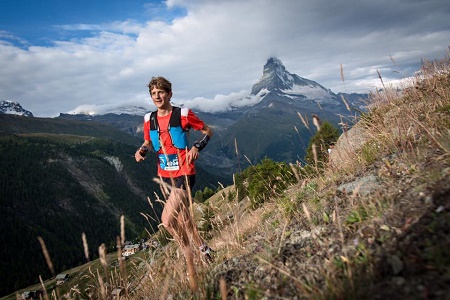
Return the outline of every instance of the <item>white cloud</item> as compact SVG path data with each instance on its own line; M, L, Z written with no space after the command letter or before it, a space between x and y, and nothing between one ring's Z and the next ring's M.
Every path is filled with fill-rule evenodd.
M0 99L13 99L37 116L54 116L83 105L100 106L127 102L151 107L146 85L152 76L165 75L173 84L174 100L190 106L215 109L222 108L242 97L260 77L266 60L273 55L280 58L289 72L315 81L335 92L368 92L379 84L378 70L386 82L410 76L420 67L421 59L438 59L444 56L450 42L450 7L445 0L413 1L362 0L357 2L348 0L332 2L327 1L253 0L246 1L168 0L166 4L169 12L178 7L185 9L187 13L166 22L154 15L145 24L126 18L107 24L63 24L58 29L83 34L70 40L55 40L51 46L34 46L24 49L11 43L11 36L0 31ZM345 81L341 81L340 70L341 63L344 69Z
M209 99L202 97L197 97L191 100L184 101L184 106L194 109L196 109L213 113L218 112L224 111L231 110L232 107L242 107L255 104L259 102L261 98L259 95L249 95L249 91L245 90L241 90L240 92L235 93L231 93L228 95L216 95L213 99Z
M128 20L124 21L116 21L111 23L103 24L75 24L59 25L55 25L55 27L62 30L73 31L94 31L105 32L105 31L122 33L125 34L139 34L145 27L146 25L140 24L133 20Z

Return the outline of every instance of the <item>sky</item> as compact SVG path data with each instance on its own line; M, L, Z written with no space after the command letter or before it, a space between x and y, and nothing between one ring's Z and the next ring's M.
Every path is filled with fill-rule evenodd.
M173 83L173 102L206 111L219 111L245 102L242 98L249 94L253 85L262 75L264 65L270 57L278 57L290 73L315 81L334 92L356 93L369 93L382 85L378 73L382 76L384 83L395 83L416 74L423 61L440 60L449 54L450 38L450 0L245 0L169 0L165 1L123 0L0 0L0 100L10 100L18 102L37 117L55 117L62 113L101 113L114 106L130 104L153 109L147 86L152 76L164 76Z

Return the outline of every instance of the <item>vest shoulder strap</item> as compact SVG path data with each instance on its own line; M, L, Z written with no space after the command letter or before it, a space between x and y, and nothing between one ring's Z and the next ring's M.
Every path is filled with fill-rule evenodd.
M169 123L171 128L172 127L177 127L181 126L181 108L179 107L173 107L172 112L172 114Z
M177 127L181 126L181 119L182 109L179 107L173 106L172 111L172 113L169 122L169 126L172 127ZM159 126L157 118L157 111L152 111L149 116L150 126L150 130L158 130Z

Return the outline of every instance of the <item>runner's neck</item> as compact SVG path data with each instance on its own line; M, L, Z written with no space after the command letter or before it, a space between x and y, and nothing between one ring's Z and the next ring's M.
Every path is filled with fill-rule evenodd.
M167 108L158 108L157 115L163 117L169 115L172 111L172 107L171 105Z

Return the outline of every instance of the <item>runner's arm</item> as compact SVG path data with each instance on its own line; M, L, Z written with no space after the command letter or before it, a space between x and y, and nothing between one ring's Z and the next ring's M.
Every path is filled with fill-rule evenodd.
M203 129L198 130L204 135L198 140L200 141L204 141L200 150L197 146L190 147L192 148L188 151L187 156L188 163L192 163L191 162L196 160L199 156L199 152L205 147L209 140L213 135L213 131L212 130L208 125L204 124L202 128Z

